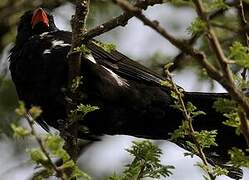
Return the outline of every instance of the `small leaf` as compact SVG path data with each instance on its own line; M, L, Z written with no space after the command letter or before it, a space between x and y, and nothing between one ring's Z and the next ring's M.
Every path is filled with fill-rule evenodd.
M30 131L20 126L14 125L16 124L11 124L11 129L12 129L14 133L13 136L15 137L19 137L17 138L21 137L22 137L22 138L27 136L31 134Z
M228 151L229 156L230 154L231 159L230 163L234 165L236 167L249 167L249 159L248 157L243 150L233 147L232 149Z
M167 87L170 88L172 87L172 84L167 80L161 80L160 82L161 86Z
M75 51L80 52L84 55L86 55L91 54L91 50L87 48L83 43L81 46L74 49Z
M36 148L33 148L29 150L30 156L32 161L33 161L39 165L40 164L44 166L45 167L50 168L50 165L48 160L45 155L41 150Z
M127 153L128 152L135 157L132 163L126 166L129 168L124 171L124 179L132 179L135 177L145 178L146 177L157 178L157 180L161 176L165 177L170 175L171 173L172 175L171 169L175 169L174 168L173 166L167 166L160 164L160 159L159 159L162 152L158 147L147 140L143 141L134 141L131 149L127 149Z
M16 114L20 116L24 116L26 114L26 110L25 105L23 101L20 101L18 102L19 104L18 108L15 109Z
M225 0L213 0L209 5L210 10L221 9L227 9L230 7L223 1Z
M33 119L37 119L41 114L42 112L41 108L38 106L32 106L29 110L29 114L31 115Z
M199 18L196 18L191 24L191 26L187 28L188 31L193 34L196 33L203 33L205 31L206 27L206 23Z
M237 42L234 42L230 48L230 53L229 58L234 60L236 64L237 64L243 67L248 68L249 68L249 56L248 49L249 51L248 47L243 46L240 42L236 41Z
M209 148L211 146L217 146L216 142L215 144L215 139L217 135L217 130L207 131L208 130L203 130L199 132L195 131L194 135L196 139L202 148Z

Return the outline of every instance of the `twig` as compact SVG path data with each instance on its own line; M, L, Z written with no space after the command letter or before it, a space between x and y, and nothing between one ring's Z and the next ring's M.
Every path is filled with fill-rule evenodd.
M75 92L72 92L71 89L73 82L73 80L77 78L75 77L80 77L81 63L81 53L75 51L75 48L79 47L81 44L81 40L83 36L86 32L86 20L89 8L89 6L90 0L76 0L76 10L75 14L72 18L71 22L72 28L72 45L70 51L68 55L68 64L69 68L68 77L68 90L69 96L72 100L72 102L68 102L67 105L67 114L70 115L71 111L72 110L76 108L77 101L76 100L78 96L79 98L79 92L78 87ZM68 116L67 121L65 127L62 132L63 132L62 136L65 140L65 148L66 150L69 154L72 159L76 162L78 155L78 143L77 139L78 135L78 123L76 120L73 124L72 121Z
M185 102L184 102L182 94L177 86L174 82L172 78L172 76L168 70L165 70L165 72L167 76L172 87L171 88L174 93L176 93L177 96L182 110L183 115L185 120L188 124L188 128L189 134L191 138L196 146L198 153L198 155L202 160L205 165L208 166L208 162L206 157L200 144L196 138L195 135L195 131L192 122L193 120L189 112L186 107ZM215 179L214 175L210 174L212 173L207 172L209 175L211 179Z
M49 154L43 144L41 139L37 134L34 128L34 121L30 114L26 114L25 116L31 129L31 134L34 136L40 147L40 148L46 157L53 170L58 174L56 175L62 179L63 180L67 180L64 177L62 172L57 167L53 162L49 155Z
M134 15L132 13L128 12L124 12L124 13L102 24L88 31L84 36L82 41L86 41L100 35L113 29L119 26L125 26L128 22ZM163 3L163 0L146 0L142 1L138 0L135 4L134 6L141 9L146 10L148 6L152 6L156 4L160 4Z

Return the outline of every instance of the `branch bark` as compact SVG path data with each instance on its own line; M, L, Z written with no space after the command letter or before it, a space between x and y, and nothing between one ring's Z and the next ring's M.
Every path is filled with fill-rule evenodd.
M75 51L75 48L79 47L81 44L81 40L83 36L86 32L86 20L89 9L89 6L90 0L76 0L76 11L71 20L72 30L72 45L70 51L68 55L68 95L71 100L71 101L68 102L67 107L67 113L68 115L72 112L70 111L76 108L77 104L76 98L78 97L79 93L79 92L76 88L76 91L71 91L74 79L78 77L80 77L81 65L81 53L77 51ZM78 144L77 140L78 134L78 122L76 121L72 121L69 116L67 119L66 125L63 130L62 132L62 136L65 140L65 147L66 151L67 151L72 159L76 162L78 155Z

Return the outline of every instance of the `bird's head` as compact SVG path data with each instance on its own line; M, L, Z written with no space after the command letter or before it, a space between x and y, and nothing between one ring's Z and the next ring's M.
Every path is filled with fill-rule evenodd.
M45 32L50 32L56 30L57 30L57 28L54 23L53 16L47 11L41 8L36 8L38 9L33 9L35 10L25 12L23 16L21 16L19 24L18 23L17 36L16 43L23 43L32 36L41 34Z

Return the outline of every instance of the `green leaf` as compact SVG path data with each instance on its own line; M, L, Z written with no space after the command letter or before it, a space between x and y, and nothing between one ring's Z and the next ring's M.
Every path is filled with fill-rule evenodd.
M194 135L196 139L202 148L209 148L211 146L217 146L216 142L215 144L215 139L217 135L217 130L207 131L208 130L203 130L199 132L195 131Z
M179 126L178 129L174 130L174 131L173 133L169 133L170 137L171 135L170 140L172 141L176 141L180 138L183 138L188 135L188 133L189 125L187 121L182 121L182 125Z
M38 106L33 106L29 109L29 113L34 120L36 119L41 115L42 111L40 107Z
M167 80L161 80L160 82L161 86L168 87L168 88L172 88L172 84Z
M72 176L78 179L79 178L81 178L85 180L91 180L91 177L86 173L81 170L76 166L73 172Z
M73 123L77 121L84 120L85 115L89 113L99 109L99 107L90 105L89 104L85 105L84 104L80 104L75 108L77 109L71 110L71 111L69 115L71 122L69 123ZM88 128L86 127L81 127L83 126L79 127L82 129L79 129L83 132L88 132ZM83 130L85 129L86 131Z
M192 119L200 115L205 115L207 114L203 111L201 111L197 110L197 107L195 106L190 102L187 103L187 107L186 107L188 112L189 112L192 118Z
M234 165L236 167L249 167L249 157L247 156L243 150L233 147L232 149L228 151L229 156L230 154L231 159L230 163Z
M229 171L228 170L217 165L216 164L214 168L213 166L213 173L211 174L214 174L216 176L227 175Z
M62 159L64 163L65 162L68 161L70 158L69 154L63 149L64 143L64 141L60 136L52 134L49 134L44 138L44 142L43 140L45 147L49 148L48 149L52 154L53 155L57 157Z
M11 125L11 129L12 129L14 133L13 136L18 138L21 137L22 137L22 138L27 136L31 134L30 131L20 126L18 126L12 123Z
M210 10L221 9L227 9L230 7L223 1L225 0L215 0L211 1L211 3L209 5Z
M129 168L124 171L124 179L137 179L133 177L137 177L143 178L147 177L156 178L160 178L161 176L165 177L170 175L171 173L172 175L171 169L175 169L174 168L173 166L166 166L161 164L159 159L162 152L158 147L147 140L143 141L134 141L131 149L127 149L127 153L128 152L135 157L132 163L126 166Z
M217 110L215 111L220 112L228 119L221 123L223 123L223 124L231 127L235 127L236 128L235 131L238 136L240 133L240 118L238 112L238 108L237 103L231 100L222 98L219 98L218 100L214 102L213 107Z
M45 155L42 151L41 149L33 148L29 150L30 155L32 162L33 160L36 164L40 165L39 164L49 169L51 168L50 165L50 163Z
M200 167L204 172L211 174L215 176L227 175L228 174L228 170L227 170L216 165L215 167L205 165L204 163L197 162L196 166ZM209 177L204 175L204 178L208 180L211 178Z
M97 41L93 41L94 43L95 44L105 50L106 52L111 53L116 50L116 45L115 44L107 43L103 43L98 41L97 43Z
M236 41L237 42L234 42L230 48L230 53L229 58L234 60L236 64L237 64L243 67L248 68L249 68L249 58L248 47L243 46L240 42Z
M64 142L60 136L51 134L49 134L45 137L44 142L45 146L48 147L49 150L54 151L55 151L62 148L64 143Z
M54 172L53 171L52 169L44 169L41 171L39 171L34 174L34 180L43 180L48 178L52 176Z
M230 113L225 113L224 116L228 118L227 120L223 122L223 124L231 127L235 127L236 128L235 131L237 135L240 135L241 130L240 129L240 123L241 125L239 114L236 112L232 112Z
M234 112L237 111L237 104L233 101L229 99L221 98L219 98L214 102L213 107L217 112L226 113Z
M23 101L20 101L18 102L19 104L18 108L15 109L16 114L20 116L25 116L26 112L26 110L25 105Z
M85 105L84 104L80 104L79 106L78 104L76 111L82 113L84 115L88 114L89 113L99 109L99 107L90 105L89 104Z
M71 90L72 92L76 92L76 91L82 83L83 76L76 76L72 81Z
M206 28L206 23L199 18L196 18L191 24L191 26L187 28L188 32L192 33L192 34L196 33L200 34L204 32Z
M83 43L82 45L74 49L75 51L80 52L84 55L86 55L91 54L91 50L87 48Z
M73 171L70 178L68 179L77 178L81 178L85 180L90 180L91 178L91 177L77 167L77 166L74 162L73 160L70 160L68 161L64 163L62 163L64 164L60 167L64 169L69 169Z
M108 180L124 180L122 176L118 176L115 172L112 176L108 177Z

